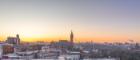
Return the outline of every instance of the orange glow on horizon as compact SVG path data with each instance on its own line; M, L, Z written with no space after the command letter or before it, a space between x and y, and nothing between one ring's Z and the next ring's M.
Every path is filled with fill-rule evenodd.
M99 43L110 42L110 43L117 42L127 42L128 38L118 37L92 37L94 38L86 37L75 37L74 40L74 42L95 42ZM68 37L62 36L64 37L45 37L47 38L43 37L39 38L28 37L24 38L26 37L22 38L24 37L20 37L22 42L38 42L38 41L42 42L40 41L45 42L49 42L63 40L69 40L69 37ZM6 39L6 37L2 37L1 35L0 39L1 41L5 41Z

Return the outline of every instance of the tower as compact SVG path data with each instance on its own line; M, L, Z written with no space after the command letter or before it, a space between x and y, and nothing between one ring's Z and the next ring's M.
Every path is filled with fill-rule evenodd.
M70 42L73 44L74 41L73 40L74 36L72 31L71 29L70 38Z
M17 40L16 43L19 44L20 44L20 38L18 34L16 36Z

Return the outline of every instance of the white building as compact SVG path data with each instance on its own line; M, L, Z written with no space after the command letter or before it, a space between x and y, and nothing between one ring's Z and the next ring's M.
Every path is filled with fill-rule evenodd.
M79 60L80 58L80 52L69 52L68 54L60 55L58 59L59 60Z

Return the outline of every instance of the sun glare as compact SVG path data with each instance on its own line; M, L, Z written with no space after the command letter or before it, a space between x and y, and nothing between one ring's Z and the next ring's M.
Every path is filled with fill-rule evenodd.
M23 26L12 27L14 28L9 31L13 33L11 34L19 34L24 37L30 38L35 37L37 38L42 37L45 32L45 31L42 27L34 25L23 25L25 26L21 25Z

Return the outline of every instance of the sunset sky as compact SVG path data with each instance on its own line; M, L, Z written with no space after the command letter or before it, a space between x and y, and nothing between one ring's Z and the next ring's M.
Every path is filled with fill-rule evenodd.
M125 42L130 39L137 41L135 42L140 42L140 0L0 0L0 40L5 40L9 36L16 36L16 33L20 35L22 41L28 41L32 42L37 41L56 41L62 39L69 39L70 31L73 30L74 34L74 40L77 42L84 42L88 41L99 42Z

